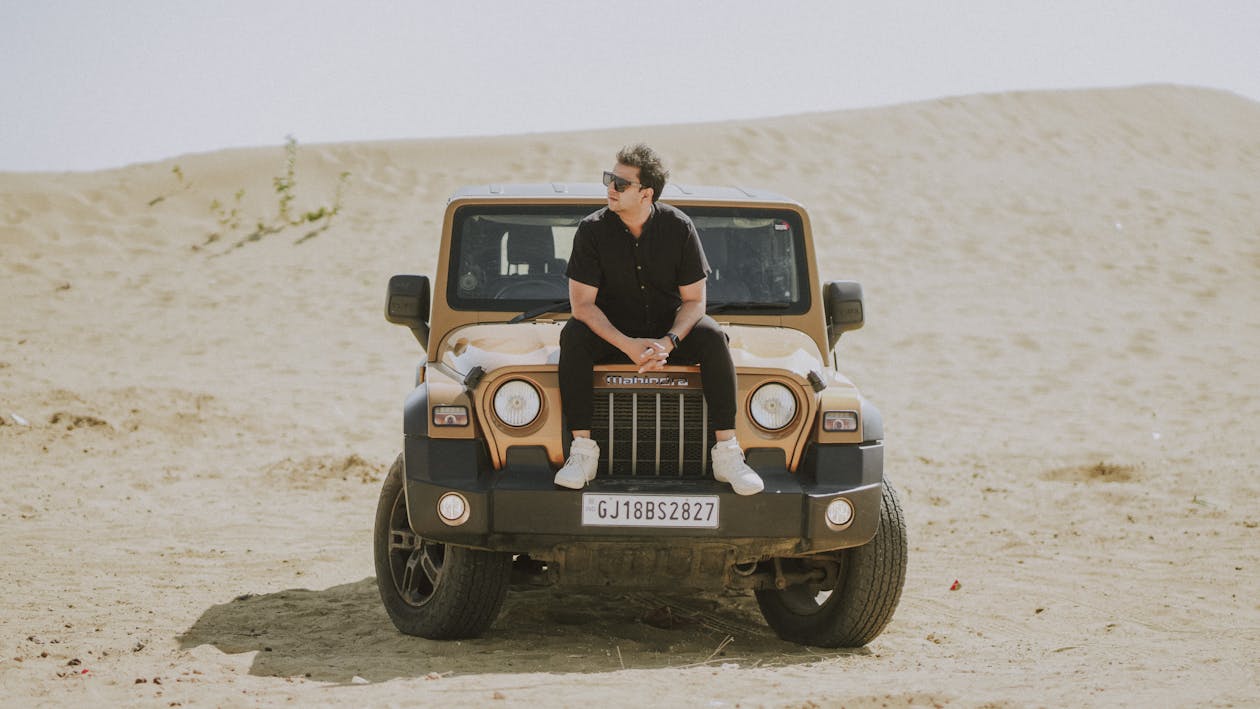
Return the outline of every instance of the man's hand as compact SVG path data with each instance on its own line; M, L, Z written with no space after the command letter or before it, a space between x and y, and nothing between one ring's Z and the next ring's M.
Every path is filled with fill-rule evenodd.
M638 368L639 373L658 370L662 369L665 365L671 350L671 344L666 340L656 340L645 338L630 338L626 346L622 350Z

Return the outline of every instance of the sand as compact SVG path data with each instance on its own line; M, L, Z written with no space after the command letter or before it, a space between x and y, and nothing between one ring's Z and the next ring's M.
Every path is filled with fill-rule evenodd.
M153 706L345 705L632 706L1260 706L1260 366L1260 105L1230 94L1187 87L1153 86L1110 90L986 95L867 110L729 123L480 139L298 145L294 213L332 206L339 174L349 172L340 212L325 231L294 227L233 247L279 208L272 177L284 175L284 148L229 150L86 174L0 174L0 594L0 705L135 704ZM422 353L407 332L382 319L384 284L393 273L432 273L444 201L461 184L594 180L619 146L642 138L666 154L678 182L764 186L811 208L824 276L864 282L868 326L840 340L843 368L885 414L888 474L902 492L912 548L902 605L887 630L864 650L836 652L778 641L745 596L516 592L484 639L441 643L399 635L383 613L372 576L371 528L380 480L401 445L400 407ZM680 622L664 629L643 621L667 606ZM234 231L218 223L234 206L244 223Z

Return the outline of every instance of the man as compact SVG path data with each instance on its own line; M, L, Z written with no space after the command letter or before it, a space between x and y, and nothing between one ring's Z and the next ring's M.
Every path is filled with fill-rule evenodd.
M659 158L647 145L640 144L620 150L613 171L604 173L608 205L585 218L578 227L567 269L572 316L561 333L559 371L562 406L573 436L570 457L554 477L556 485L579 490L596 475L600 447L590 436L593 401L593 368L596 363L629 361L642 373L662 369L667 363L700 365L704 392L715 430L716 444L712 450L714 477L744 496L761 492L764 482L744 461L743 452L735 438L736 377L726 338L714 320L706 315L706 277L709 270L696 229L690 219L677 209L657 201L669 175Z

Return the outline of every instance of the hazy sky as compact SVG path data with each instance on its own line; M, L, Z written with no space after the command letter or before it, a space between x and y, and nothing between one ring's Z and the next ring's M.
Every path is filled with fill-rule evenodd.
M0 0L0 170L83 170L122 165L235 146L280 145L290 133L302 143L531 132L758 117L891 104L978 92L1170 83L1220 87L1260 101L1260 2L1253 0L1192 1L1020 0L886 1L688 0L363 2L310 0L116 0Z

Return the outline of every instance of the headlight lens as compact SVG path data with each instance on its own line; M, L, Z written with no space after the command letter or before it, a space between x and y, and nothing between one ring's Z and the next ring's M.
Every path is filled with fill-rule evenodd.
M754 393L751 400L750 413L755 422L760 426L768 430L778 430L787 426L795 418L797 407L796 399L785 385L774 383L770 383L762 386Z
M541 409L541 398L537 390L530 384L522 380L512 380L499 387L493 398L493 405L496 416L505 424L512 427L521 427L529 425L538 417Z

